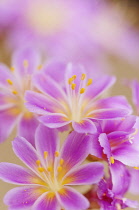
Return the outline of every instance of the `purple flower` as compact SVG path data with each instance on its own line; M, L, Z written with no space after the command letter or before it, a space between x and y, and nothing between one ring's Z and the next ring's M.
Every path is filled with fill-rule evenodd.
M38 122L35 115L34 115L28 111L24 105L24 94L26 90L35 90L35 88L32 83L32 75L35 74L40 66L40 61L38 55L33 50L28 48L29 49L24 49L15 53L13 57L11 70L6 65L2 64L0 64L0 74L1 72L0 81L0 87L1 91L0 96L0 120L1 124L0 129L0 142L4 141L9 135L15 127L16 125L17 127L17 133L22 136L27 138L33 145L34 141L34 131L37 126L38 126Z
M93 208L94 203L98 205L101 210L118 210L126 208L126 207L137 208L138 204L138 202L129 200L130 199L124 198L125 193L127 193L130 182L130 176L128 171L123 164L122 164L117 161L116 164L116 166L112 173L115 173L114 179L111 179L111 177L106 179L106 178L101 180L98 185L94 185L91 191L89 191L86 195L90 202L90 204Z
M94 135L92 135L92 149L91 154L98 157L108 161L109 164L115 165L115 160L117 160L121 162L126 165L133 167L139 167L139 148L137 140L138 138L138 126L139 120L138 118L137 120L135 116L130 116L122 120L109 120L103 121L100 123L100 127L98 129L98 134Z
M61 208L73 210L76 209L83 210L89 208L89 203L85 197L78 192L69 186L76 185L84 185L96 183L100 180L103 175L103 165L100 163L92 163L81 165L87 156L89 152L90 146L90 137L84 134L79 134L75 132L72 132L65 141L62 147L60 149L60 143L56 129L50 129L42 125L37 128L35 135L35 143L36 149L25 139L22 137L17 137L13 142L13 149L15 153L30 169L27 169L17 165L9 163L0 163L0 178L6 182L22 185L27 185L10 190L7 194L4 199L5 204L9 206L11 210L12 209L26 209L30 207L35 210L41 210L39 209L48 210L60 210Z
M54 63L51 68L46 69L43 73L37 74L34 78L34 85L44 94L36 93L32 91L28 91L25 97L27 102L26 107L32 112L42 115L39 119L43 124L51 128L58 128L66 125L71 124L74 130L80 133L96 133L97 131L95 121L105 119L115 119L122 118L126 116L131 112L131 108L128 103L124 96L118 96L102 99L97 100L95 99L108 89L115 81L114 77L107 76L103 76L93 81L92 78L88 77L84 69L80 66L73 66L69 64L66 69L60 69L56 72L57 66L54 70Z

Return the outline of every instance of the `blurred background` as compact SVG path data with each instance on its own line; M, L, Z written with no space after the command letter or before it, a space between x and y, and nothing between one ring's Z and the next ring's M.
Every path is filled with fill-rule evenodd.
M65 62L81 63L87 69L94 72L94 78L106 73L117 75L117 82L110 94L112 95L121 94L126 95L132 105L131 94L128 83L131 79L139 77L139 0L85 0L73 0L69 1L63 0L19 0L0 0L0 61L11 67L12 63L12 54L19 49L25 47L32 47L40 53L44 61L47 62L54 60ZM5 143L0 144L0 161L22 164L16 157L12 151L11 142L14 137L14 132ZM15 186L1 182L0 183L0 210L6 210L7 208L3 203L3 197L6 192ZM139 198L138 196L128 195L127 196L133 199ZM126 79L126 87L124 85Z

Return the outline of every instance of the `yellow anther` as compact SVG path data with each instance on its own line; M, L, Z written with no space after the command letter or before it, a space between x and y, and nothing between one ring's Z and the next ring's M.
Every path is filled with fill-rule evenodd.
M55 157L58 157L59 156L59 152L57 151L55 151Z
M13 85L13 82L9 79L7 79L8 84Z
M111 155L110 160L111 164L115 164L113 163L115 162L113 157Z
M85 92L85 88L81 88L80 90L80 94L83 94Z
M11 67L10 70L13 71L16 69L13 67Z
M86 78L86 74L82 74L81 79L82 80L84 80Z
M71 85L73 81L73 78L69 78L68 81L69 84Z
M63 165L64 161L63 159L60 159L60 165Z
M28 66L28 62L29 61L25 60L23 62L24 67L27 68Z
M75 83L71 84L72 91L73 90L75 90L76 86L76 84Z
M58 172L61 172L62 171L62 167L60 165L57 169Z
M134 169L139 170L139 167L133 167Z
M46 159L48 156L48 152L46 151L44 151L44 158Z
M41 65L39 65L37 69L40 70L41 70L43 66Z
M47 169L50 173L52 171L52 167L48 167Z
M19 93L15 90L14 90L11 92L15 95L17 95Z
M77 76L75 74L74 76L73 74L72 79L75 80Z
M88 79L87 86L91 85L92 83L92 79Z
M44 172L44 168L43 167L39 167L38 170L40 172Z
M37 160L36 163L38 166L40 165L41 161L39 160Z

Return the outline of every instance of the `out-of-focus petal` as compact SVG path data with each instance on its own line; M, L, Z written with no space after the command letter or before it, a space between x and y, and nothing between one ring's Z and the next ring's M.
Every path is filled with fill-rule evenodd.
M10 85L7 80L11 80L13 83L15 80L12 74L6 65L2 64L0 64L0 87L3 87L8 89L8 88Z
M35 131L39 123L36 118L32 116L28 118L28 116L27 118L25 114L21 119L18 125L18 135L23 137L27 139L34 147L35 145L35 139L34 134L35 136Z
M23 186L25 187L21 187L15 188L11 190L5 195L4 199L4 203L11 209L20 209L20 210L28 208L32 206L39 196L41 196L45 191L46 193L46 189L39 186Z
M69 185L85 185L98 183L102 177L104 172L103 173L104 166L103 168L103 164L99 163L90 163L79 167L76 169L75 169L67 174L64 178L63 183Z
M139 82L136 80L132 81L131 87L132 89L132 99L137 111L138 114L139 112Z
M129 192L133 193L131 194L139 195L139 170L134 169L130 169L130 171L129 171L131 176L131 180L129 190Z
M23 78L22 77L27 75L28 74L32 75L31 74L35 73L36 70L37 72L37 68L40 64L40 58L38 53L33 49L29 47L30 48L26 47L28 48L24 48L21 50L16 51L13 56L12 64L15 69L15 71L18 75L19 78Z
M96 133L97 131L95 124L90 120L88 119L83 119L82 121L78 123L79 122L74 122L73 120L72 125L75 131L79 133Z
M88 208L89 206L89 201L81 194L73 189L72 189L68 187L64 187L58 194L59 199L61 204L64 209L77 210L84 210Z
M10 115L10 111L13 111L9 109L8 110L0 111L0 123L1 121L0 126L0 142L3 142L10 134L14 128L17 122L18 118L18 117L11 114Z

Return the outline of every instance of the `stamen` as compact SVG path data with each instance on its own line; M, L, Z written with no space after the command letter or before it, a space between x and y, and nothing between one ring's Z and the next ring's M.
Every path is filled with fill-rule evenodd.
M111 155L110 160L111 164L115 164L113 163L115 162L113 157Z
M40 160L37 160L36 163L39 167L41 162Z
M139 167L133 167L134 169L139 170Z
M41 70L43 66L41 65L39 65L37 69L40 70Z
M138 133L138 129L135 129L135 132L132 134L135 135Z
M76 86L77 85L73 83L74 84L71 84L72 91L73 90L75 90Z
M88 79L87 86L91 85L92 83L92 79Z
M11 92L15 95L17 95L19 93L15 90L14 90Z
M23 62L24 67L27 68L28 66L28 62L29 61L25 60Z
M38 170L40 172L44 172L44 168L43 167L39 167Z
M57 169L58 172L61 172L62 171L62 167L60 165Z
M50 173L52 171L52 167L48 167L47 169Z
M63 159L60 159L60 165L63 165L64 161Z
M85 88L81 88L80 90L80 94L83 94L85 92Z
M9 79L7 79L7 82L11 85L13 85L13 82Z
M68 82L70 86L72 84L73 80L73 78L69 78Z
M15 69L16 68L12 67L9 69L13 72Z
M86 78L86 74L82 74L81 79L82 80L84 80Z
M58 157L59 156L59 152L57 151L55 151L55 157Z
M72 79L75 80L77 76L75 74L74 76L73 74Z
M44 158L46 159L48 156L48 152L46 151L44 151Z

